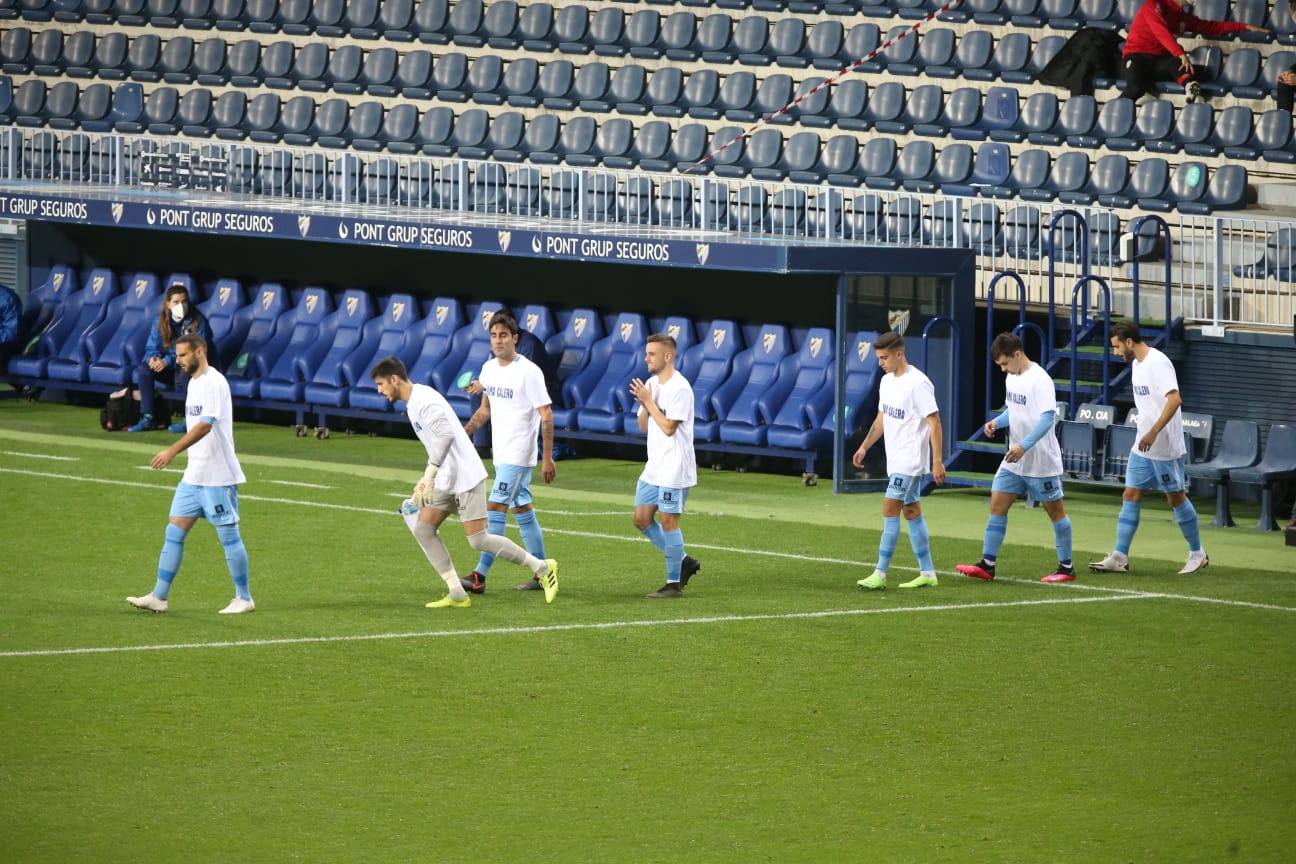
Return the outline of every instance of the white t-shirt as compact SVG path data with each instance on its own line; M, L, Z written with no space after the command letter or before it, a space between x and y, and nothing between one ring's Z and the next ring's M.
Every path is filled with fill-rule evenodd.
M232 425L232 399L226 378L217 370L209 366L207 370L189 381L186 397L186 429L190 430L205 417L214 421L210 432L187 450L188 462L182 481L199 486L226 486L242 484L246 479L235 453Z
M685 376L677 370L665 384L661 383L655 374L648 380L647 386L655 402L667 419L680 421L673 435L666 435L650 415L647 424L647 463L640 477L643 482L658 486L672 488L688 488L697 484L694 444L694 396L692 388ZM646 409L641 405L638 413L646 413Z
M1035 429L1041 415L1047 412L1056 412L1056 391L1054 381L1042 367L1033 362L1023 373L1006 375L1006 400L1009 418L1009 447L1017 446ZM1056 435L1050 430L1032 447L1027 449L1022 459L1016 463L1003 462L1001 467L1005 470L1026 477L1055 477L1063 473L1060 448Z
M406 404L407 415L418 437L431 454L436 441L448 434L454 438L441 464L433 485L437 491L459 494L472 490L488 477L485 467L453 410L442 394L427 385L414 384Z
M552 403L545 386L543 373L536 364L519 354L507 365L502 365L498 359L492 358L483 365L479 380L489 401L492 442L492 455L495 463L531 467L537 464L537 437L541 420L536 409Z
M893 373L886 374L880 384L879 409L884 419L883 429L886 449L888 474L920 476L931 472L930 426L925 418L938 411L932 382L916 367L910 364L904 374L898 377Z
M1173 460L1185 455L1186 451L1183 434L1181 410L1176 411L1156 439L1152 447L1146 452L1139 451L1138 442L1152 430L1164 410L1167 394L1179 389L1175 369L1169 358L1157 349L1150 347L1144 361L1132 360L1132 385L1137 411L1137 439L1131 451L1149 459L1161 461Z

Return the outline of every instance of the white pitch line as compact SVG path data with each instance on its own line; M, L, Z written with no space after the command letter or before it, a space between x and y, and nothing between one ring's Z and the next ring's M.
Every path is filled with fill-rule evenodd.
M1001 601L874 608L838 609L802 612L711 616L691 618L626 620L605 622L585 622L565 624L364 634L141 645L0 651L0 657L26 657L129 653L137 652L291 645L498 635L538 634L560 632L693 625L836 618L868 615L954 611L970 609L1004 608L1127 601L1156 596L1137 594L1129 595L1071 597L1033 600Z
M326 485L303 482L296 481L274 480L270 480L266 482L280 485L307 488L319 490L329 490L335 487Z
M1045 586L1033 580L1000 578L995 581L1058 589L1100 592L1120 595L1155 596L1159 598L1296 613L1296 607L1165 592L1151 592L1074 582ZM730 547L689 541L688 548L743 555L843 566L872 568L876 563L860 560L808 555L769 550ZM240 495L241 500L256 501L382 515L398 515L396 510L254 495ZM0 467L0 473L11 473L31 476L171 491L173 487L145 483ZM545 527L545 531L552 534L631 543L647 543L646 538L600 532ZM893 564L891 569L917 573L918 568ZM942 575L965 578L955 571L937 571Z
M80 461L78 457L71 457L6 450L0 450L0 454L20 457L24 458L50 460L55 461Z

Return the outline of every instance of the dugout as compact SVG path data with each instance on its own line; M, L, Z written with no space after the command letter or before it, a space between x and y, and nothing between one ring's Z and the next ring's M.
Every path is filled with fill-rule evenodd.
M570 225L571 231L523 230L516 225L446 222L444 217L358 218L332 211L286 213L230 200L218 207L140 200L68 198L43 194L25 209L33 214L23 233L30 286L41 286L54 265L70 266L82 276L98 266L122 274L190 274L200 294L219 279L234 279L248 286L275 281L289 288L363 289L379 307L394 292L426 300L453 295L466 306L486 300L564 310L594 309L610 332L621 314L640 315L648 329L670 316L694 324L698 358L724 354L704 347L717 336L702 327L718 320L733 322L747 357L739 362L731 353L724 393L705 393L715 415L697 441L701 463L709 452L792 460L809 472L826 473L825 460L831 460L836 491L879 489L885 469L874 463L857 472L848 459L876 411L876 382L870 340L889 328L905 334L911 361L924 368L935 383L945 422L946 453L968 422L975 376L958 373L973 368L974 258L969 250L889 248L777 238L636 230L626 226ZM637 438L621 429L589 428L573 415L558 437L635 445ZM88 384L27 381L51 389L96 391ZM328 417L373 416L344 406L329 406ZM611 394L578 389L566 394L579 402ZM298 406L299 416L322 406Z

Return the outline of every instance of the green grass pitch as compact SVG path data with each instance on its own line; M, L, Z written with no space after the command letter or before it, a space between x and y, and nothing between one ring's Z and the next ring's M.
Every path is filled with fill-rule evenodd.
M202 522L190 536L167 615L137 613L123 599L151 588L175 474L145 469L168 434L105 435L90 409L0 401L0 862L577 862L1290 862L1296 834L1296 551L1251 530L1252 509L1230 530L1208 528L1213 503L1197 501L1212 566L1199 576L1177 577L1186 550L1163 502L1146 505L1128 576L1083 575L1075 585L1038 585L1055 558L1044 513L1014 507L997 582L985 585L952 572L978 556L987 500L982 492L942 491L924 499L941 586L911 593L894 589L915 562L902 536L889 590L865 595L854 587L876 556L879 496L836 496L788 477L704 471L683 524L687 547L704 565L681 602L642 600L663 581L661 559L629 524L637 462L587 459L559 462L557 483L536 493L550 554L561 561L562 592L555 602L506 590L526 574L500 561L471 610L425 610L444 590L395 512L422 466L418 442L391 438L296 439L285 428L241 422L235 431L248 481L240 493L257 613L233 618L214 614L233 595L216 534ZM1109 551L1120 493L1067 490L1079 562ZM443 530L461 573L476 561L455 523Z

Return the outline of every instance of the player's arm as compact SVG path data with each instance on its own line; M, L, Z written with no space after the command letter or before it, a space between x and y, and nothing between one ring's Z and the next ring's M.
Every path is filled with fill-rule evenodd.
M1151 429L1139 442L1139 450L1145 452L1150 449L1159 435L1174 415L1182 407L1182 400L1179 390L1169 390L1165 395L1166 401L1163 410Z
M481 393L481 402L479 407L470 418L464 426L464 431L471 437L475 432L484 427L490 418L490 410L489 397L483 390Z
M1041 413L1036 425L1019 444L1011 448L1005 458L1006 462L1015 463L1024 457L1025 453L1033 447L1049 433L1053 427L1056 411L1050 410Z
M151 467L156 470L160 470L166 467L175 457L195 444L211 432L216 419L204 416L176 442L154 456L150 463Z
M542 459L542 476L545 483L552 483L556 476L556 468L553 457L554 449L554 420L551 404L536 407L541 421Z
M644 407L641 404L636 413L637 424L640 432L643 433L647 433L648 415Z
M983 427L984 434L988 437L993 437L999 429L1008 429L1010 424L1008 411L1005 409L1001 414L985 423Z
M932 454L932 474L937 484L942 485L947 477L943 461L943 432L939 412L934 412L925 417L930 429L930 434Z
M852 463L856 468L862 468L865 454L882 436L884 419L881 410L879 410L864 440L853 456Z
M669 419L657 404L653 398L650 390L644 382L637 378L631 381L631 390L633 394L639 401L643 410L639 414L638 422L642 431L647 431L647 419L651 418L666 436L673 436L681 421Z

